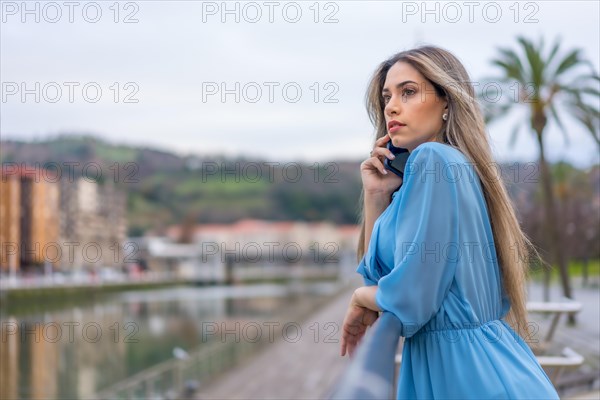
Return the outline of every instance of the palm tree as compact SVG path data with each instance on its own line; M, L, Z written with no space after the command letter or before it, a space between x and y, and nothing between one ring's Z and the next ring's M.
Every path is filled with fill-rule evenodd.
M548 54L544 50L544 41L542 37L537 46L520 35L517 39L521 52L507 48L497 48L499 55L490 62L494 65L502 69L502 76L488 79L496 90L488 90L481 96L486 122L492 122L505 116L511 111L518 108L526 110L529 125L536 137L539 148L539 163L544 201L546 243L550 248L554 263L558 263L564 297L573 298L569 278L567 262L560 238L560 221L557 217L557 211L552 178L546 159L544 143L544 133L549 122L555 122L562 132L565 144L570 144L559 110L566 111L588 131L600 147L599 129L600 111L598 107L600 92L597 88L600 78L594 71L594 65L581 57L581 49L573 49L561 58L557 58L560 48L560 39L557 39ZM522 120L512 130L510 145L514 146L515 140L524 127ZM494 103L489 101L490 95L499 96L500 100ZM501 93L515 93L516 87L516 96L502 96Z

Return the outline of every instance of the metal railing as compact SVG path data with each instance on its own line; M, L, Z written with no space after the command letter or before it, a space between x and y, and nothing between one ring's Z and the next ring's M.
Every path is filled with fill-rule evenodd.
M373 326L367 332L356 352L353 360L328 398L333 399L392 399L396 397L395 388L396 369L395 360L402 324L391 312L383 312Z
M203 346L199 349L191 353L184 359L173 359L160 363L95 394L91 399L100 400L135 399L174 399L193 398L198 385L215 375L229 369L239 360L256 351L264 342L253 343L242 341L238 343L223 342L216 340ZM185 392L189 392L189 396Z

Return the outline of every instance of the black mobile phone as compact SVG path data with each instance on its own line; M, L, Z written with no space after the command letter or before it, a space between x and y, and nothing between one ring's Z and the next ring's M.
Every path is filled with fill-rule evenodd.
M391 140L387 143L387 148L396 156L392 161L386 157L384 161L384 165L387 170L389 170L397 175L401 178L403 177L405 166L410 154L408 149L393 146Z

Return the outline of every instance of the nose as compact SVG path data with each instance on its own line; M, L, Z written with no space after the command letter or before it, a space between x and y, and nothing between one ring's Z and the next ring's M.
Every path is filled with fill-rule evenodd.
M389 117L391 117L399 114L400 110L400 105L401 101L397 100L396 96L392 95L387 104L385 105L384 110L384 114Z

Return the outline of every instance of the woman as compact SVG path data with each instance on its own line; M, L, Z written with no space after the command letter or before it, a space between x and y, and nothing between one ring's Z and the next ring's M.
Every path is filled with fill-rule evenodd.
M525 284L529 253L538 254L522 231L509 198L493 162L483 119L468 75L460 61L446 50L432 46L424 46L396 54L381 64L371 80L367 97L369 115L377 130L377 138L370 158L361 164L364 204L362 229L358 249L358 272L364 276L365 286L355 290L344 320L340 354L352 354L367 328L374 323L381 311L391 312L401 321L404 340L397 398L432 398L483 399L514 398L559 399L556 391L525 341L528 337ZM390 139L394 146L408 149L410 153L403 179L385 170L383 161L394 156L386 146Z

